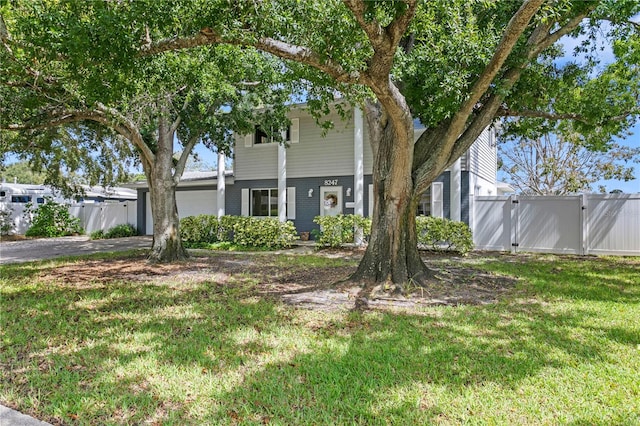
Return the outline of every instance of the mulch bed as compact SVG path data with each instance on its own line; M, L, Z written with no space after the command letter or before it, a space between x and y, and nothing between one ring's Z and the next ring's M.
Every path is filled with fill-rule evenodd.
M355 270L355 266L321 267L305 268L293 265L282 266L283 262L275 262L272 253L245 253L211 252L204 254L196 251L188 260L171 264L148 264L144 256L80 261L48 269L42 272L42 278L66 285L93 287L102 286L115 281L140 281L156 283L161 286L166 282L184 284L211 281L221 284L237 285L250 280L253 284L256 296L276 298L288 304L304 308L325 310L352 309L360 291L360 287L344 282ZM513 290L516 280L481 271L473 267L474 254L466 258L459 258L426 252L422 255L426 265L437 271L438 280L425 287L408 288L403 295L395 296L382 292L368 298L367 307L371 309L414 309L427 306L495 303ZM358 249L318 250L315 255L353 260L354 266L364 252ZM488 256L505 256L498 253ZM291 250L291 255L300 254Z

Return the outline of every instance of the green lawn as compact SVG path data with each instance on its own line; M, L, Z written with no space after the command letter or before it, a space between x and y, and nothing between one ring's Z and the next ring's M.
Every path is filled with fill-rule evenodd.
M495 305L428 308L415 313L351 312L319 312L292 308L269 298L255 297L253 289L260 284L260 275L237 280L192 282L184 278L151 282L129 281L89 281L72 284L63 277L48 279L49 272L74 260L5 266L0 268L1 301L0 402L47 421L68 424L399 424L505 424L640 425L640 258L580 258L526 255L473 257L466 261L475 269L518 278L518 287L512 296ZM313 256L292 259L281 255L274 260L283 268L315 268L324 263Z

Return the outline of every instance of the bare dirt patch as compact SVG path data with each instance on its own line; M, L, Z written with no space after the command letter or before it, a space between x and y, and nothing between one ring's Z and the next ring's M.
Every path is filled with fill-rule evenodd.
M344 280L355 270L357 262L362 255L362 251L353 249L315 251L315 256L348 260L336 266L303 266L305 262L295 262L295 256L301 254L293 251L278 255L271 253L240 253L214 252L204 255L197 253L185 261L167 265L147 263L144 256L79 261L48 269L42 273L42 278L63 285L82 287L102 286L110 282L122 281L151 282L161 285L176 285L203 282L214 282L224 285L250 285L256 296L277 298L285 303L305 308L328 310L353 308L360 288L338 283ZM413 309L422 306L494 303L514 289L515 279L484 272L473 266L473 257L463 259L429 253L424 253L424 259L428 266L438 271L439 281L426 288L409 288L403 295L393 296L383 293L372 296L368 301L368 308L393 309Z

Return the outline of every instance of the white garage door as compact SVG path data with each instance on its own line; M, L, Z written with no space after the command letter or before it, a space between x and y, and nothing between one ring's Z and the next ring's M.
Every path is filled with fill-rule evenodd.
M206 214L217 215L217 190L194 190L192 191L176 191L176 197L178 212L180 218L202 214ZM153 223L151 211L150 194L146 192L146 232L149 236L153 234Z

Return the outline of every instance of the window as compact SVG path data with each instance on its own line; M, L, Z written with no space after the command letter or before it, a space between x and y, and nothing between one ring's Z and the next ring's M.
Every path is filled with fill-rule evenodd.
M36 200L37 204L43 204L45 201L46 200L42 197L38 197Z
M29 203L31 200L31 196L23 195L19 195L17 196L12 196L11 198L11 202L16 203Z
M251 189L251 216L258 216L265 217L278 216L278 189Z
M264 144L276 142L273 137L269 137L265 131L259 126L255 126L254 143L257 144ZM287 126L285 139L286 143L291 141L291 126Z
M417 214L419 215L430 216L431 214L431 189L428 189L423 195L418 206L418 209Z
M268 135L266 131L259 126L255 126L254 132L245 136L244 141L245 147L250 147L253 145L263 145L275 142L274 138ZM288 143L295 144L299 142L299 118L293 118L291 121L291 125L287 127L286 131L285 140Z
M4 191L0 191L0 197L4 197L6 196L6 192Z
M264 132L260 126L256 126L255 128L254 141L255 144L264 144L273 142L273 140Z
M428 190L424 193L418 206L417 214L426 216L443 217L443 182L434 182Z

